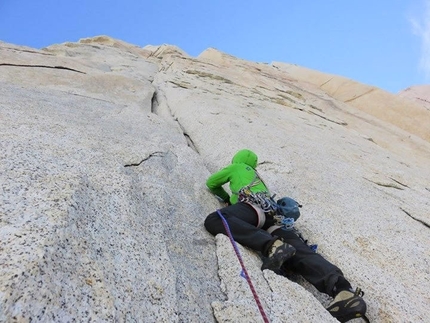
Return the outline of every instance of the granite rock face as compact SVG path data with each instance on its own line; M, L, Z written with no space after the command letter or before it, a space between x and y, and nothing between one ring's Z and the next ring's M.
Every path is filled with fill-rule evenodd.
M66 322L70 321L123 322L256 322L263 321L229 240L224 236L212 237L203 227L204 218L221 206L204 186L209 174L228 164L236 151L243 148L253 149L259 156L259 171L275 195L292 197L303 203L302 214L297 226L311 243L318 243L318 252L340 267L351 282L365 291L369 319L373 322L427 322L430 284L430 144L428 134L429 109L415 101L404 107L405 98L383 93L384 99L363 95L364 84L348 83L346 96L317 81L318 72L282 63L263 64L241 60L211 48L192 58L177 47L168 45L139 47L104 36L51 46L40 50L0 42L0 180L2 191L0 210L0 322ZM271 322L336 322L324 308L331 299L316 290L299 276L291 280L268 271L260 272L261 260L252 250L238 246L263 306ZM378 107L377 113L353 104L364 98Z
M430 110L430 85L420 85L418 86L413 86L409 87L398 94L399 97L402 97L411 100L417 104L422 106L426 108L428 110Z
M429 89L428 85L413 87L412 91L405 95L408 90L403 91L398 95L393 95L376 87L360 83L340 76L324 73L290 64L280 63L273 63L273 66L283 71L288 75L296 79L308 82L320 88L334 98L365 112L381 120L386 121L398 127L427 141L430 141L430 127L426 126L430 123L430 117L428 107L428 100L424 99L430 94L423 95ZM417 98L411 99L415 93Z

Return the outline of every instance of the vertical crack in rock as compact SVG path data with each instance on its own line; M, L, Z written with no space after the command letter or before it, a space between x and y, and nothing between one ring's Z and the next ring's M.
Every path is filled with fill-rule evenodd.
M192 139L186 131L184 127L182 125L178 120L177 117L175 120L178 124L181 129L184 136L187 142L187 145L191 148L197 153L200 154Z
M430 228L430 224L429 224L422 220L418 219L414 217L408 212L402 208L400 206L400 208L403 212L414 220L421 223L428 228Z
M158 116L158 107L159 105L157 97L157 92L155 89L152 97L151 100L151 113L157 114Z
M165 120L176 123L179 126L180 130L185 138L188 146L192 149L199 154L198 150L192 139L180 122L179 122L177 117L175 117L166 101L168 101L161 94L160 96L160 91L156 89L153 94L151 101L151 112L166 119L168 118L171 120ZM138 166L136 165L125 165L128 166Z

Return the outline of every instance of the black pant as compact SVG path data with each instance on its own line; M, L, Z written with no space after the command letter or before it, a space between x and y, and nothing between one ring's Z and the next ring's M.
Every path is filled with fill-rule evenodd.
M237 203L223 208L219 210L227 222L230 230L235 241L236 241L242 245L263 253L263 255L267 255L268 250L275 239L273 236L263 229L257 228L258 223L258 218L255 210L249 205L245 203ZM217 212L213 212L207 216L204 224L208 232L215 236L220 233L227 235L221 218Z
M293 231L288 231L282 228L274 231L272 234L280 237L285 242L296 248L296 254L282 265L281 271L290 271L300 275L314 286L321 292L334 296L337 291L343 290L351 288L350 284L344 277L342 272L339 268L328 261L321 255L315 252ZM334 289L336 285L336 291Z
M228 223L230 230L235 241L256 251L262 252L264 256L267 255L267 251L273 242L274 238L279 237L285 242L296 248L296 254L283 265L282 269L291 271L300 275L313 285L321 292L325 293L331 296L335 295L335 289L338 291L352 287L344 277L341 270L320 255L312 251L309 246L292 231L288 231L284 229L277 229L271 234L264 230L272 225L271 220L266 221L262 229L257 228L257 223L258 219L255 210L249 205L245 203L238 203L224 208L223 207L220 211ZM227 235L221 218L217 212L213 212L207 216L204 224L207 230L214 236L220 233Z

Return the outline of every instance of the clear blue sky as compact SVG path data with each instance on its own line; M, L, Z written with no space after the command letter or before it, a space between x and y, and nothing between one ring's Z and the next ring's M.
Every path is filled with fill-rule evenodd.
M0 41L37 48L99 35L107 35L139 46L167 44L176 45L193 57L207 48L213 47L237 57L256 62L267 62L278 61L296 64L320 71L344 76L395 93L412 85L430 84L430 0L316 0L312 1L286 0L224 0L220 1L200 0L25 0L0 0Z

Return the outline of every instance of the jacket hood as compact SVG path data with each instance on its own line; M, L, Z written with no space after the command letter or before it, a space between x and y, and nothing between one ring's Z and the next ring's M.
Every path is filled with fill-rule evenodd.
M258 159L257 155L252 151L247 149L245 149L238 151L234 156L232 160L233 165L234 164L239 163L243 163L248 165L255 169L257 165Z

